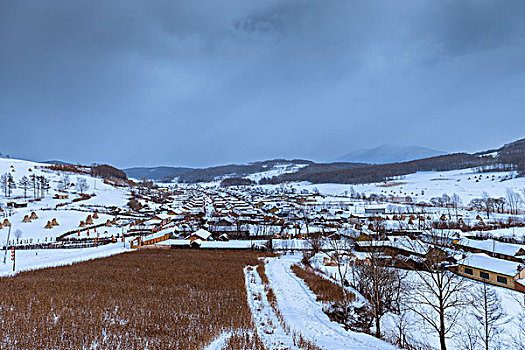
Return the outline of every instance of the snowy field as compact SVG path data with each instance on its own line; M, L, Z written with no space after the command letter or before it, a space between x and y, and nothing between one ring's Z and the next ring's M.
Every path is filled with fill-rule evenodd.
M0 276L8 276L23 271L34 270L38 269L65 265L69 265L75 263L114 255L130 251L128 242L126 245L127 249L122 242L89 248L75 249L48 249L26 250L15 250L15 272L13 272L13 263L11 260L11 251L7 250L7 255L6 264L2 264L5 252L4 250L1 251L0 268Z
M352 186L357 193L374 194L399 197L406 196L411 196L415 202L426 201L433 197L438 197L446 193L450 195L456 193L460 196L464 203L468 203L472 199L481 197L483 192L487 192L491 196L496 198L504 197L507 187L520 193L525 187L525 178L515 178L504 180L513 176L514 172L503 172L477 173L472 169L464 169L441 172L422 172L406 175L403 179L380 183L351 185L347 184L312 184L305 182L288 184L289 187L294 188L299 192L304 189L311 192L317 189L321 194L342 195L350 193ZM262 185L261 188L274 189L280 185ZM475 181L481 177L480 181Z

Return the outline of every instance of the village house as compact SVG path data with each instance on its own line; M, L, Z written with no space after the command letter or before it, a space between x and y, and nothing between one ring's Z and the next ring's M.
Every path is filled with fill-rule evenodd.
M494 285L513 289L525 293L525 265L516 262L494 258L486 254L480 253L468 255L464 258L458 260L458 266L455 272L462 276Z
M365 207L365 214L370 215L377 215L386 214L386 207L384 206L369 206Z

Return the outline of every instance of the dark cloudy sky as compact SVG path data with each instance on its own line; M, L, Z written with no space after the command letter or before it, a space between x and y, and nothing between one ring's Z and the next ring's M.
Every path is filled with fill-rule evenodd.
M162 1L148 0L94 1L52 0L40 1L0 0L0 152L33 159L59 159L76 162L107 162L118 166L147 165L181 165L198 166L281 157L298 157L320 160L333 159L353 149L388 143L419 145L446 151L473 151L493 147L525 136L525 1L407 0L222 0Z

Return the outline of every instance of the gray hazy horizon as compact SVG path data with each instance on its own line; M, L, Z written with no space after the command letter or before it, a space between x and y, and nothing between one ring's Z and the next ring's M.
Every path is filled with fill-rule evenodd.
M301 158L324 162L355 150L386 144L416 145L449 152L463 151L472 152L497 147L525 136L523 97L525 78L525 1L426 0L414 1L287 0L161 1L150 0L92 1L49 0L40 2L0 0L0 152L13 156L41 160L57 159L77 163L108 163L120 167L165 165L198 167L279 158Z

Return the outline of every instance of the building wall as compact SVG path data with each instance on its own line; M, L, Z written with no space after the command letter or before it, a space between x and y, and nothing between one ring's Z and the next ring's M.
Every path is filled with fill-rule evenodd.
M462 265L460 264L457 272L461 275L472 279L488 283L499 286L506 287L512 289L516 289L515 287L514 278L506 275L500 274L486 270L483 270L468 266ZM507 278L507 284L504 284L497 282L497 276L501 276ZM485 279L480 277L480 272L485 272L489 274L489 279ZM465 273L465 268L469 268L473 270L473 275Z

